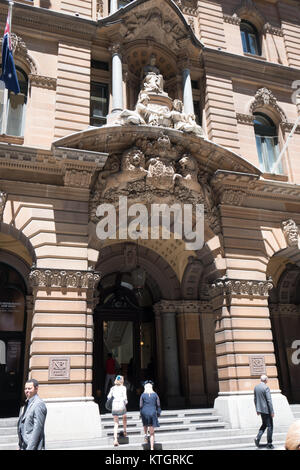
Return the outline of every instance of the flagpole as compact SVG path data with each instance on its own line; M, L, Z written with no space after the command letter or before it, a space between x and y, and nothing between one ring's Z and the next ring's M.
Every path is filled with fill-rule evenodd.
M284 154L288 146L290 138L292 138L294 133L295 132L297 127L300 122L300 115L299 115L289 135L288 136L284 146L278 157L271 170L271 173L275 173L276 170L281 161Z
M2 118L1 135L6 134L7 123L8 117L8 90L5 86L4 93L3 112ZM9 34L11 34L12 13L12 8L14 4L13 2L9 2L9 12L8 16L9 26ZM10 35L9 37L9 46L10 44Z

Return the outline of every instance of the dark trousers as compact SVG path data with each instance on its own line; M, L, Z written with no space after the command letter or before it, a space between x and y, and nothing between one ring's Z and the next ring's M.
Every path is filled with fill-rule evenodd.
M268 444L272 444L273 424L273 419L270 414L267 414L261 413L262 425L260 428L257 436L257 440L260 441L261 438L266 428L267 428L267 440Z

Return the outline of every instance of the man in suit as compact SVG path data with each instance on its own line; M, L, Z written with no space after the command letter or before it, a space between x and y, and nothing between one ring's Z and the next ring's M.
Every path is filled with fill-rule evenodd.
M260 415L262 420L262 425L260 428L256 438L255 439L255 445L259 448L259 443L262 436L267 427L267 448L272 449L275 447L272 445L273 423L274 412L273 408L270 390L267 384L268 378L266 375L262 375L260 384L256 385L254 391L254 401L257 413L257 415Z
M45 403L38 395L38 388L39 384L37 380L31 379L26 382L25 387L26 402L19 419L18 424L19 448L21 450L45 450L45 440L44 429L47 410Z

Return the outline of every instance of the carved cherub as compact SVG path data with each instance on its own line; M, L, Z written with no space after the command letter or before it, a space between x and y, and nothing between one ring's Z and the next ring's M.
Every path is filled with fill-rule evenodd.
M201 192L201 186L198 180L198 166L195 158L190 155L186 154L178 162L180 173L176 175L180 184L190 190L197 192Z
M127 184L131 182L137 181L144 178L149 172L145 169L145 158L143 152L137 148L133 147L122 154L121 172L114 174L108 176L106 180L106 184L102 194L103 195L110 189L115 188L122 189L126 188Z

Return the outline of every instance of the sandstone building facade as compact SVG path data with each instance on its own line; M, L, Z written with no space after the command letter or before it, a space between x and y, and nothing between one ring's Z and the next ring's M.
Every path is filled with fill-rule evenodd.
M106 356L112 350L124 375L131 384L133 408L142 380L152 374L165 407L214 406L233 427L243 427L256 420L251 394L261 372L266 371L278 413L278 421L286 424L290 418L288 404L300 402L300 294L300 259L298 227L300 223L300 125L296 128L279 164L274 167L300 112L297 90L300 86L300 8L297 0L132 0L19 0L13 6L12 41L21 94L9 96L7 129L0 137L0 333L1 413L14 415L19 411L24 381L29 376L40 380L40 395L49 403L49 434L52 420L64 420L64 432L78 433L78 437L95 437L100 433L98 404L103 404ZM204 246L200 249L186 250L185 240L112 238L101 241L97 235L98 206L103 203L118 205L120 195L132 203L204 204ZM7 13L7 2L0 1L0 16L3 29ZM81 425L74 427L75 414Z

